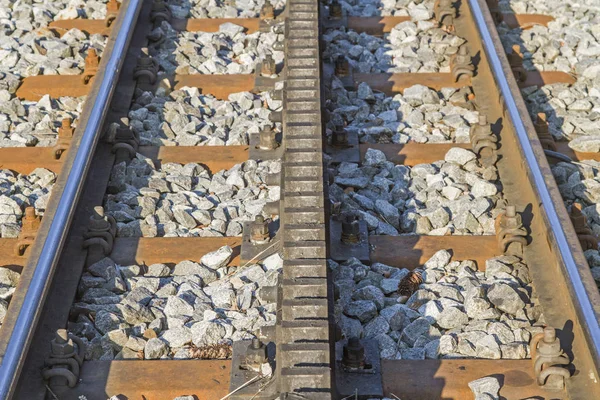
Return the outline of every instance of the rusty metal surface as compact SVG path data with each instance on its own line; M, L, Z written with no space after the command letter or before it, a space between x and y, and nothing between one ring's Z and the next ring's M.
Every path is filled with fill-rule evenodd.
M355 17L349 16L347 19L347 27L357 32L364 32L370 35L379 36L391 32L392 28L393 28L400 23L411 20L411 16L393 16L371 17Z
M245 91L251 91L254 87L254 74L233 74L211 75L193 74L191 75L176 75L174 79L175 89L179 89L183 87L194 87L199 88L202 93L206 94L210 94L219 99L227 100L229 94Z
M564 393L547 391L539 388L536 383L531 360L499 360L451 359L431 360L382 360L384 395L393 398L397 397L403 400L461 400L473 398L473 393L469 388L468 383L483 376L493 376L499 379L501 385L500 394L502 398L511 400L531 398L540 399L563 399L567 398ZM400 380L401 376L410 378Z
M88 400L105 400L110 397L120 395L127 399L163 400L170 399L180 396L192 395L201 400L219 400L229 393L229 377L231 360L117 360L115 361L85 361L81 370L80 381L75 389L70 390L65 387L52 389L60 400L80 400L82 395Z
M443 160L445 155L448 150L455 147L470 149L472 145L463 143L428 143L424 144L411 142L404 144L396 144L392 143L380 144L360 144L361 159L364 159L365 152L370 148L380 150L385 154L388 161L409 166L412 166L423 163L431 163L436 161Z
M397 93L401 93L407 88L416 84L420 84L436 90L447 87L459 88L470 85L470 78L457 83L451 73L376 73L372 74L358 73L354 73L354 81L356 85L362 82L367 82L373 90L378 90L383 92L387 95L393 95Z
M413 269L418 267L430 258L438 251L444 249L449 250L453 256L453 260L474 260L477 264L479 270L485 270L485 261L499 254L496 237L491 235L465 235L443 236L409 235L396 236L370 235L369 240L371 248L371 262L380 262L394 267Z
M159 164L171 162L184 164L194 162L207 167L213 174L223 169L228 169L237 164L245 162L248 158L249 150L248 146L163 146L159 147L153 146L141 146L138 150L139 153L154 160L158 168Z
M517 82L520 88L525 88L535 86L539 87L556 83L574 84L576 81L576 77L571 74L560 71L527 71L527 76L525 80Z
M511 28L518 28L527 29L537 25L547 26L548 23L555 19L551 16L539 14L522 14L506 13L502 13L502 18L503 22L507 24Z
M493 44L492 54L496 54L500 60L502 70L517 107L519 118L516 122L524 124L527 140L519 141L512 121L501 101L500 90L492 74L482 42L472 16L470 7L464 7L462 11L464 23L457 26L457 33L467 39L473 53L479 52L482 56L477 78L473 81L474 92L478 98L485 98L489 120L502 121L498 168L504 195L525 216L523 221L529 232L529 244L524 251L524 257L528 265L544 314L546 323L559 329L558 335L568 348L577 371L566 384L571 398L600 398L596 360L591 354L596 352L592 340L586 333L587 329L579 301L590 301L586 307L591 307L595 316L600 315L600 296L570 221L538 137L522 98L485 2L481 0L477 2L482 10L485 23L488 27ZM529 166L530 158L525 162L525 146L532 152L544 181L544 189L534 186L533 167ZM550 221L550 217L557 218L566 237L568 250L562 254ZM540 190L549 192L551 206L554 210L550 213L541 207ZM565 256L574 258L575 275L570 275L574 270L567 271L564 261ZM578 294L584 291L587 300L575 295L575 286ZM598 323L589 324L590 329L598 329Z
M155 238L116 238L111 256L115 262L122 265L141 264L149 265L155 263L175 264L183 260L193 260L197 261L208 252L216 250L225 245L230 246L234 251L232 259L229 264L235 266L239 265L239 260L241 241L241 237L159 237Z
M49 350L48 341L57 329L65 327L71 301L74 297L86 256L82 250L83 234L86 229L87 221L94 205L102 204L102 200L112 166L113 158L109 145L100 142L97 149L81 197L81 205L76 212L68 239L56 269L55 276L48 292L48 297L44 307L40 310L43 320L38 327L23 369L17 390L16 398L43 399L46 390L39 371ZM131 42L132 46L141 37L145 39L146 34L137 26ZM148 14L150 3L146 2L140 12L140 19ZM127 61L121 70L121 76L126 75L131 61ZM124 85L119 85L116 91L116 97L123 96L122 89ZM130 50L125 59L130 60L132 55L135 61L135 55ZM76 130L72 143L76 147L78 134ZM48 207L56 207L56 200L51 199ZM0 345L4 339L3 332L0 332ZM106 47L105 54L110 54L110 47ZM80 121L85 117L85 107L84 112L81 116ZM51 215L47 210L47 217ZM128 102L125 114L129 106ZM88 100L94 98L90 96Z
M55 173L59 173L63 163L62 159L56 160L54 157L54 148L50 147L25 147L21 148L0 148L0 168L7 169L23 174L28 174L37 168L45 168Z

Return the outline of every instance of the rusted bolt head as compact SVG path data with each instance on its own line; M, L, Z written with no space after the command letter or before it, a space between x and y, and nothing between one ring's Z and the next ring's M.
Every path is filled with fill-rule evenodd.
M360 227L357 215L347 214L342 222L342 226L341 241L348 244L355 243L359 242Z
M333 0L330 5L329 8L329 17L332 19L341 19L343 16L343 12L341 4L337 0Z
M272 150L277 147L277 143L275 137L275 133L270 125L265 125L261 130L259 134L259 149L264 150Z
M51 353L53 356L63 358L74 354L75 350L73 342L68 336L68 333L66 329L58 329L55 334L54 338L51 342Z
M257 338L253 338L250 344L248 345L246 353L246 363L256 366L259 366L264 363L267 359L267 348L261 340Z
M266 76L271 76L275 74L276 74L276 65L274 60L271 54L267 54L264 58L261 64L261 75Z
M251 242L258 244L262 244L268 242L270 237L268 225L268 222L263 219L265 218L261 215L257 215L254 222L251 225Z
M68 118L62 118L61 125L62 129L70 129L71 127L72 122L71 118L66 117Z
M343 147L348 145L348 138L347 133L343 126L336 126L333 131L332 134L332 138L331 140L332 146L339 147Z
M351 337L348 341L343 348L343 355L342 362L344 366L352 368L359 368L364 367L364 348L362 344L359 339L355 337Z
M479 125L483 126L487 125L488 122L487 117L485 114L480 114L479 117L479 121L478 119Z
M265 2L261 8L260 13L259 15L261 19L271 20L275 18L274 13L274 8L270 1L265 1Z
M335 75L340 76L348 76L349 74L349 65L346 59L343 55L341 55L336 58L335 63Z

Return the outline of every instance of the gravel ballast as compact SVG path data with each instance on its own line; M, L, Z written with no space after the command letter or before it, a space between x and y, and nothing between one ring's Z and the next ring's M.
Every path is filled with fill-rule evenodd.
M346 31L340 29L330 30L324 33L322 37L326 45L323 55L324 59L336 60L340 56L344 56L354 71L362 73L407 72L417 73L450 72L450 59L458 50L465 40L438 27L436 21L405 21L392 28L391 32L380 37L376 37L365 33L358 33L352 30Z
M129 123L133 130L139 133L141 145L169 146L226 145L248 145L250 134L257 133L265 126L272 125L269 119L270 112L282 110L281 101L273 100L268 92L257 94L246 92L230 94L227 100L218 100L214 96L201 94L197 88L185 87L167 94L164 89L159 88L156 94L138 90L129 114Z
M382 93L373 91L366 82L360 83L356 91L347 91L338 79L334 78L332 84L332 117L329 127L344 126L347 131L357 131L361 143L395 143L400 144L409 142L426 143L468 143L470 127L478 122L480 113L465 107L465 97L471 93L471 89L442 88L439 92L422 85L415 85L405 89L403 94L399 94L389 97Z
M139 154L128 166L124 162L114 166L109 184L109 193L105 200L105 211L117 220L117 236L123 237L190 236L241 236L243 221L252 221L256 215L262 214L262 209L267 202L279 200L279 187L268 187L264 182L267 174L279 172L282 165L277 161L266 161L258 162L251 160L236 165L228 170L223 170L212 174L199 164L191 163L184 165L173 163L165 163L159 168L155 168L153 161Z
M477 165L476 155L468 149L454 148L447 152L445 159L431 164L421 164L409 167L388 162L383 152L373 149L368 149L362 167L354 163L343 162L336 167L334 182L329 188L330 200L341 203L341 212L357 214L366 221L370 233L380 235L398 235L404 233L412 233L432 235L463 234L494 234L494 219L501 211L503 204L499 183L489 181L483 178L483 169Z
M283 59L283 52L273 50L273 44L279 40L283 40L283 35L279 35L272 32L258 32L250 34L244 33L244 27L229 22L220 25L218 32L176 32L166 21L152 31L151 37L163 38L157 42L149 46L149 53L158 60L162 74L248 74L254 72L257 63L262 61L267 55L271 55L277 64L282 63Z
M10 301L18 283L20 276L18 272L13 271L8 268L0 267L0 327L1 329L4 319L5 319Z
M0 170L0 238L17 238L21 229L21 220L24 216L26 207L34 207L37 215L43 215L53 186L56 179L56 174L48 170L41 168L37 168L28 175L16 174L9 170Z
M282 259L276 254L267 258L260 264L246 265L242 267L227 267L233 251L230 247L224 246L216 251L206 254L196 261L183 261L172 267L162 264L121 266L106 258L89 267L81 279L78 292L78 301L72 306L80 311L77 321L69 324L69 329L84 340L87 345L86 359L97 360L128 359L178 359L201 358L230 358L232 341L253 338L255 330L275 323L276 304L262 302L259 287L276 285L282 266Z
M486 271L479 271L473 261L452 261L449 251L441 250L411 274L418 275L423 282L411 291L404 284L411 273L408 269L391 267L377 262L368 267L353 258L341 264L329 260L329 267L332 271L336 301L335 306L335 318L346 338L355 337L378 340L381 358L388 359L463 358L510 359L523 359L529 356L529 341L532 335L542 331L544 319L532 288L527 267L520 258L512 256L495 257L486 261Z

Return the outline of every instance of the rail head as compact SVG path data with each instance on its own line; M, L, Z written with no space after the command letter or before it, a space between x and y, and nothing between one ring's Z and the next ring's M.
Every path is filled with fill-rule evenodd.
M538 136L527 133L534 132L522 98L513 96L513 90L519 90L510 68L505 68L508 64L504 55L499 56L505 52L499 41L494 39L487 25L494 23L489 12L482 11L487 7L485 0L467 0L482 41L485 53L488 59L493 76L503 97L504 104L515 131L541 210L549 228L548 234L560 256L560 263L566 276L566 283L576 310L597 370L600 370L600 308L599 295L585 259L577 256L583 254L577 240L569 240L569 237L577 237L568 221L561 198L549 168L543 151L536 152L530 140ZM585 264L587 268L581 268L581 264Z
M116 20L97 74L95 77L69 151L49 202L48 209L38 232L36 241L29 256L15 297L11 303L11 313L14 317L5 322L3 336L0 345L0 399L9 398L15 387L49 287L63 245L68 232L76 205L84 185L94 151L97 145L106 116L143 1L139 0L124 0Z

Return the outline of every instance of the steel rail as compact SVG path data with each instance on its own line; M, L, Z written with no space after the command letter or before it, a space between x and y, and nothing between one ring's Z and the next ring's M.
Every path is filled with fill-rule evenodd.
M600 326L598 318L578 271L577 265L565 233L557 214L557 210L545 181L543 173L528 137L527 131L519 112L517 105L502 67L502 63L497 52L504 50L495 48L494 43L482 12L479 0L468 0L473 16L482 39L483 46L506 106L535 185L535 189L542 207L545 211L545 215L550 225L550 232L555 241L569 279L567 283L571 296L576 303L576 309L583 323L582 328L586 335L588 342L593 348L593 357L597 367L600 360Z
M28 286L5 352L0 365L0 399L7 399L17 383L19 372L26 355L30 338L35 328L52 272L57 263L89 168L113 94L140 8L142 0L131 0L123 2L118 19L119 30L114 40L114 45L108 61L95 77L94 81L101 80L88 118L83 117L80 123L85 127L70 166L66 162L62 171L68 175L49 229L42 243L36 242L36 246L42 246L39 257L35 263L35 269Z

